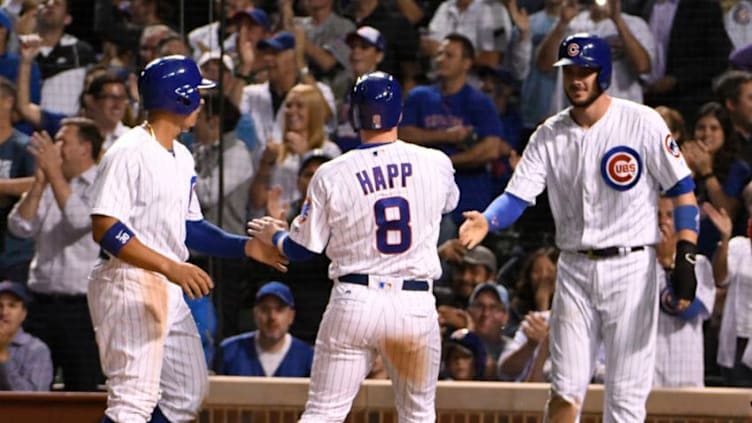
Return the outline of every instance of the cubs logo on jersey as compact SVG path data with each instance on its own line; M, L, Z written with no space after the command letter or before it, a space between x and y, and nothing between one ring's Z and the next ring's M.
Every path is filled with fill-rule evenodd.
M681 154L680 149L678 145L671 135L672 134L667 134L664 140L664 145L667 151L673 156L677 158L679 158Z
M632 148L625 146L618 146L611 149L605 153L601 161L601 173L605 183L612 188L622 192L630 189L636 185L640 178L642 171L642 163L639 154Z

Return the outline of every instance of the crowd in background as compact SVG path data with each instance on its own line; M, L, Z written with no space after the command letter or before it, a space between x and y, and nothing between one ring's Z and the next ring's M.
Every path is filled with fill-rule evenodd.
M660 314L655 384L659 386L752 385L752 219L752 2L745 0L607 0L602 4L586 0L225 0L224 12L216 1L195 15L167 0L3 0L0 15L0 278L0 285L0 390L98 390L103 382L86 301L87 277L100 252L90 235L90 190L99 158L126 130L143 122L136 79L141 69L155 58L175 54L194 57L204 77L218 82L218 89L207 92L195 127L180 138L193 152L197 175L196 190L206 218L233 233L244 234L247 219L267 214L292 220L301 210L308 183L318 166L358 146L359 140L348 119L350 88L358 76L379 69L397 76L404 90L404 110L399 129L400 140L440 149L452 159L461 196L458 209L443 218L437 250L446 272L433 286L444 340L442 379L463 380L546 381L550 374L548 359L548 315L555 290L557 250L553 243L553 224L544 195L511 230L488 236L483 245L468 251L455 239L464 210L482 210L504 189L531 133L544 119L566 107L561 77L552 66L564 36L587 31L608 40L614 60L610 95L653 106L664 117L692 172L703 209L699 245L697 310L680 316ZM316 332L331 289L325 255L291 265L286 275L245 259L212 259L193 253L190 260L210 272L217 284L211 297L188 301L202 337L209 367L219 374L265 376L309 376ZM672 268L675 243L670 206L658 207L662 242L656 246L661 287ZM387 378L380 357L376 357L370 377ZM592 381L602 381L607 368L597 367Z

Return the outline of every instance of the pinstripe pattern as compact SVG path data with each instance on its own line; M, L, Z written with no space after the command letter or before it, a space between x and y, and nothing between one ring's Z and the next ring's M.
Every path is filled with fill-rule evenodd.
M444 153L397 141L380 147L353 150L323 165L318 169L309 186L308 198L311 204L306 219L296 218L291 228L291 238L315 252L321 252L326 246L326 254L333 260L328 273L331 279L350 273L363 273L414 279L438 279L442 273L436 250L441 215L454 209L460 193L454 182L452 164ZM374 214L374 204L377 200L397 196L408 199L411 219L412 246L402 254L385 254L377 249L376 238L377 225ZM412 175L403 188L400 176L394 179L394 187L365 195L356 175L361 172L371 173L373 168L386 169L387 165L409 163L412 167ZM371 183L375 186L374 177L370 176Z
M551 335L552 390L571 402L581 404L593 373L598 345L603 342L606 355L604 422L626 421L641 422L645 417L644 404L651 387L655 349L658 292L655 277L655 251L650 248L626 256L600 260L592 260L581 254L564 252L559 258L556 291L553 303L550 324Z
M199 335L180 287L167 281L162 275L135 267L115 258L97 263L89 278L88 301L100 353L101 362L108 386L108 416L118 422L146 422L157 404L171 422L186 422L194 419L207 389L207 370ZM129 131L108 150L102 161L94 188L92 213L115 217L130 227L143 244L174 260L183 261L189 256L185 244L185 221L202 219L199 202L191 184L195 174L192 154L181 144L175 141L172 152L167 151L141 126Z
M178 286L170 283L161 275L132 267L116 259L96 265L92 273L89 288L89 306L100 352L100 358L108 387L108 416L117 422L144 422L149 419L154 408L158 403L166 416L173 422L189 421L194 418L208 387L206 378L207 370L203 358L203 351L195 324Z
M598 344L604 342L606 360L604 422L642 422L645 417L645 401L651 387L654 366L657 317L657 290L655 252L651 246L659 241L657 198L660 191L673 187L690 172L661 117L653 109L625 100L613 98L607 112L594 124L586 129L575 124L567 109L548 119L534 133L506 191L531 203L546 186L556 226L556 244L563 251L558 263L557 282L550 324L550 355L552 367L552 392L575 404L581 404L593 373ZM645 250L601 260L592 260L576 250L648 245Z
M435 280L441 273L436 247L441 215L455 208L459 195L450 161L443 153L397 141L379 146L351 151L321 166L314 176L309 187L307 205L293 223L290 237L312 251L326 251L331 260L330 275L333 279L349 273L369 274L369 286L339 282L335 284L317 336L308 402L300 422L340 422L344 420L363 380L368 372L375 352L380 352L393 384L400 422L427 422L435 420L435 391L440 359L440 336L434 298L430 291L405 291L401 289L403 279ZM399 230L381 232L387 245L379 244L378 203L397 197L407 200L406 209L387 207L382 211L389 222L409 216L409 235ZM387 253L383 251L401 243L407 235L412 239L399 253ZM393 174L380 184L376 169L382 169L384 175ZM368 175L374 189L370 190L362 181Z
M657 200L660 187L667 189L691 174L682 156L674 158L664 146L665 138L670 132L661 118L653 109L627 101L613 98L608 111L594 126L586 130L578 126L569 116L568 109L547 120L533 135L509 184L507 191L531 203L547 186L552 213L556 222L556 244L563 250L574 250L615 246L655 245L659 240L657 213ZM607 151L616 146L627 146L637 151L641 160L642 174L634 187L625 191L617 191L606 184L600 170L601 161Z

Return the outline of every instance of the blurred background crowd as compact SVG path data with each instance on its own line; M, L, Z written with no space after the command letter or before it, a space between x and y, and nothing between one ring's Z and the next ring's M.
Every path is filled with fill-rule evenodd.
M359 75L378 69L394 74L403 86L405 102L399 133L401 140L440 149L452 159L461 196L458 209L443 218L438 248L445 275L433 285L444 340L442 378L454 380L548 381L548 315L555 289L557 256L551 214L544 194L509 231L489 235L482 245L468 251L455 240L463 211L484 209L505 187L529 137L539 123L567 106L560 75L552 67L562 38L584 30L609 40L615 62L609 94L655 107L665 119L692 170L703 210L698 259L698 307L681 316L660 313L656 386L752 386L752 219L752 2L745 0L210 0L3 0L0 12L0 268L0 288L0 390L99 390L103 382L86 301L87 276L100 251L90 237L89 200L99 158L126 130L143 122L136 77L153 58L176 54L194 57L205 77L218 82L218 89L206 93L197 126L180 138L194 153L197 177L196 191L207 219L229 231L243 235L247 219L266 214L292 219L299 213L309 180L320 165L358 146L358 136L348 121L348 90ZM244 259L211 259L194 253L190 260L208 270L217 283L212 296L189 302L204 343L207 363L218 375L309 376L316 332L331 289L325 255L291 266L285 275ZM670 203L660 205L659 284L671 271L675 245ZM389 378L378 356L369 377ZM598 366L592 382L602 381L607 368Z

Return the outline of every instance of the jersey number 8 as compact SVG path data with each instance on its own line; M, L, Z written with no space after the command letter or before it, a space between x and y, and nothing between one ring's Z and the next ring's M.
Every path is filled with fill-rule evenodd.
M379 251L385 254L398 254L406 251L410 247L411 243L410 211L408 201L402 197L395 196L381 199L375 202L374 206L375 220L377 228L376 233L376 244Z

